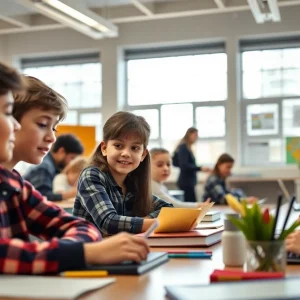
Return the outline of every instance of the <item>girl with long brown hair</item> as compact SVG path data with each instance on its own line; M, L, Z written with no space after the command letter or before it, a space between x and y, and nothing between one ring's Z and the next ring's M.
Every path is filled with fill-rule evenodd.
M105 124L103 130L103 140L96 149L90 160L90 166L83 170L79 179L78 190L74 206L73 214L84 218L95 224L103 234L113 234L123 231L135 233L143 232L151 226L163 206L173 206L156 197L151 194L150 178L150 160L147 148L150 132L150 127L143 117L137 116L128 112L118 112L109 118Z
M239 199L242 198L247 198L247 202L250 203L257 201L257 198L253 197L247 197L244 192L240 189L230 189L226 181L231 174L232 169L234 164L234 160L233 157L226 153L223 153L218 159L212 172L211 176L209 176L205 184L204 189L203 199L210 197L212 201L218 204L226 204L225 196L229 193L233 195Z

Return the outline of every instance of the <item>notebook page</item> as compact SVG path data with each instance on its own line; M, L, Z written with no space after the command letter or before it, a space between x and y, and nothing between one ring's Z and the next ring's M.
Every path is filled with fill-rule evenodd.
M73 299L86 292L98 289L115 282L115 278L96 279L88 278L75 278L77 279L60 277L38 276L6 276L0 276L0 297L12 297L36 299Z

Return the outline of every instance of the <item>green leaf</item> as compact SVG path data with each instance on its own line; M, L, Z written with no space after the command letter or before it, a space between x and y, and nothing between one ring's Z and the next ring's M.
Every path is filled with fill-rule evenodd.
M281 233L279 237L278 236L278 240L285 240L286 237L291 233L299 226L300 226L300 223L297 219L290 227L282 232Z
M228 218L234 225L235 226L240 230L243 232L246 237L246 239L251 240L251 231L249 234L249 230L247 224L246 225L243 219L238 219L234 217L229 215Z

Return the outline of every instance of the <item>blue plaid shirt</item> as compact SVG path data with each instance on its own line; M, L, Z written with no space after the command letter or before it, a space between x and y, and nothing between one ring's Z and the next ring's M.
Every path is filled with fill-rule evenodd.
M129 190L124 197L121 187L116 183L112 175L108 172L104 172L96 167L89 167L84 169L79 178L77 195L75 201L73 212L74 215L85 219L96 225L103 234L109 235L124 231L135 233L140 233L142 230L143 222L143 218L134 216L132 209L133 209L134 196ZM153 197L153 207L154 211L150 213L147 217L156 219L162 207L170 207L174 206L154 196Z
M226 204L225 195L229 193L233 195L239 199L242 197L246 197L246 196L242 190L238 189L230 189L227 185L225 180L220 177L216 175L213 175L209 176L205 184L204 189L204 193L202 197L202 198L204 202L207 198L211 198L211 201L216 203L217 204Z
M47 200L52 201L62 201L62 194L57 193L53 193L53 181L55 176L61 172L56 166L53 158L49 152L41 164L33 167L29 169L23 177L33 185L42 195L46 196Z

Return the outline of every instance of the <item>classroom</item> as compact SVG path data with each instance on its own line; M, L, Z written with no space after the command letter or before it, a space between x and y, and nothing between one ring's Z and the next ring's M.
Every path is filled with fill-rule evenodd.
M73 133L83 145L76 154L88 159L97 148L105 158L109 153L103 129L118 112L127 112L143 117L147 124L140 124L139 132L151 131L147 148L150 152L141 154L140 162L152 164L159 155L169 161L155 193L154 186L156 179L152 176L152 192L155 196L155 211L144 213L147 207L137 207L139 214L131 214L132 205L125 180L120 183L113 175L98 177L110 184L112 204L115 208L124 200L123 215L132 217L133 221L124 220L124 231L142 235L155 225L163 231L154 231L162 241L160 245L150 244L154 239L149 236L150 254L158 257L159 261L140 275L127 275L125 269L96 280L74 278L74 284L64 285L60 277L53 278L62 290L73 290L74 294L58 293L55 299L114 299L247 299L243 294L231 295L230 284L241 284L240 288L252 290L257 281L269 278L279 281L277 295L285 299L300 299L300 292L295 291L296 279L300 274L300 251L286 262L285 258L291 253L288 243L296 243L296 236L284 236L281 248L284 258L283 275L273 269L273 277L254 276L251 283L220 283L219 292L212 280L215 271L224 270L215 281L236 271L236 276L245 277L242 264L226 263L226 245L230 248L231 255L240 248L246 265L246 247L238 245L240 236L226 244L225 235L229 231L237 234L226 214L237 212L242 220L250 210L261 213L265 231L270 230L271 241L284 235L284 229L296 222L300 208L300 0L37 0L0 0L0 63L13 67L22 74L35 77L63 96L68 103L66 117L58 123L56 137ZM75 193L67 193L52 204L90 224L99 230L92 241L97 243L100 233L105 237L119 233L114 220L98 226L97 221L107 212L90 213L97 205L95 198L85 205L86 192L82 190L87 184L89 174L83 170ZM191 127L196 130L196 137L189 147L196 170L191 180L174 161L174 156ZM208 233L201 233L202 243L170 245L167 233L160 228L177 227L168 232L184 239L183 232L205 229ZM235 203L209 186L209 179L223 163L231 166L220 184L239 200ZM0 300L26 298L47 299L40 288L18 295L0 288ZM272 281L261 284L261 292L249 299L274 299ZM15 169L43 195L27 174L32 166L20 159ZM206 229L192 225L179 229L182 218L197 220L197 225L208 224ZM52 289L43 282L39 284L29 277L24 279L24 287L31 283L49 290L49 298ZM264 240L262 236L239 230L250 242ZM216 222L203 222L208 206L211 212L216 212ZM190 250L195 256L208 252L209 258L192 259L186 256ZM0 148L0 193L3 197L1 166L15 168L2 162ZM162 190L175 198L174 203L159 194ZM172 211L181 209L188 212L177 217ZM122 122L115 119L109 126L121 127ZM191 185L184 184L185 180L195 181L190 195ZM150 169L162 168L161 161ZM12 287L13 279L3 277ZM96 168L90 170L94 176L98 174ZM124 171L128 166L126 161L122 161ZM144 180L140 177L138 186L142 186ZM0 240L6 236L0 229ZM53 193L63 194L58 187ZM205 202L208 197L215 206ZM105 206L109 207L108 200L104 197ZM226 153L225 162L219 160ZM219 296L211 297L216 290ZM145 223L139 223L142 215ZM157 218L160 224L151 222ZM90 292L80 296L85 290Z

